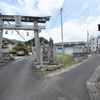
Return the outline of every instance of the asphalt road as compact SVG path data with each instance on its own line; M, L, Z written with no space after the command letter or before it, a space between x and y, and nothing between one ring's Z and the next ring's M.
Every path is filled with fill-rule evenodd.
M91 57L89 60L82 64L68 71L58 75L51 78L45 78L42 76L36 73L34 67L33 63L34 57L32 56L25 58L24 59L9 63L9 64L2 66L0 66L0 100L90 100L90 99L86 86L86 82L87 80L98 66L100 62L100 58L98 55L94 54L93 53Z

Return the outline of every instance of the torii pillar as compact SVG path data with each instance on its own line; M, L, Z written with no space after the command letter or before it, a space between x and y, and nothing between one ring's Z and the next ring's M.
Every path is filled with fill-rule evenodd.
M37 57L40 63L40 48L41 50L40 46L39 35L39 31L37 21L34 21L34 32L35 44Z
M3 29L0 29L0 59L2 62L2 39ZM0 26L4 25L3 24L3 21L1 19L0 21Z

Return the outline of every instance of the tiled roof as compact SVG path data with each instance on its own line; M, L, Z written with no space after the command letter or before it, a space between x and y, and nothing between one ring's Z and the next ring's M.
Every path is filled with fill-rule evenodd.
M78 41L74 42L64 42L64 46L70 46L78 44L80 45L83 44L85 45L85 42L83 41ZM60 42L56 43L55 42L55 46L61 46L63 44Z
M16 44L14 42L6 38L3 38L2 41L5 42L13 44Z

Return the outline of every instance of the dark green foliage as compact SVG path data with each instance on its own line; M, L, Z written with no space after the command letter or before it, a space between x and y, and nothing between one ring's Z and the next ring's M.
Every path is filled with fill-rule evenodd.
M47 44L48 42L48 40L43 38L43 37L38 38L40 39L40 44L43 42Z
M14 51L9 51L10 54L16 54L18 52Z
M17 45L18 46L23 46L24 48L25 44L25 43L19 41Z
M31 46L35 46L35 39L34 38L30 40L25 42L25 44ZM42 37L40 37L39 40L40 40L40 44L43 42L47 44L48 42L48 40Z

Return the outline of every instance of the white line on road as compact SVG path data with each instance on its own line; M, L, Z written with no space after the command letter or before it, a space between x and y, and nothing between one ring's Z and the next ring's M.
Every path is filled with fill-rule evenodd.
M26 57L22 58L21 58L13 62L18 62L22 60L28 58Z

